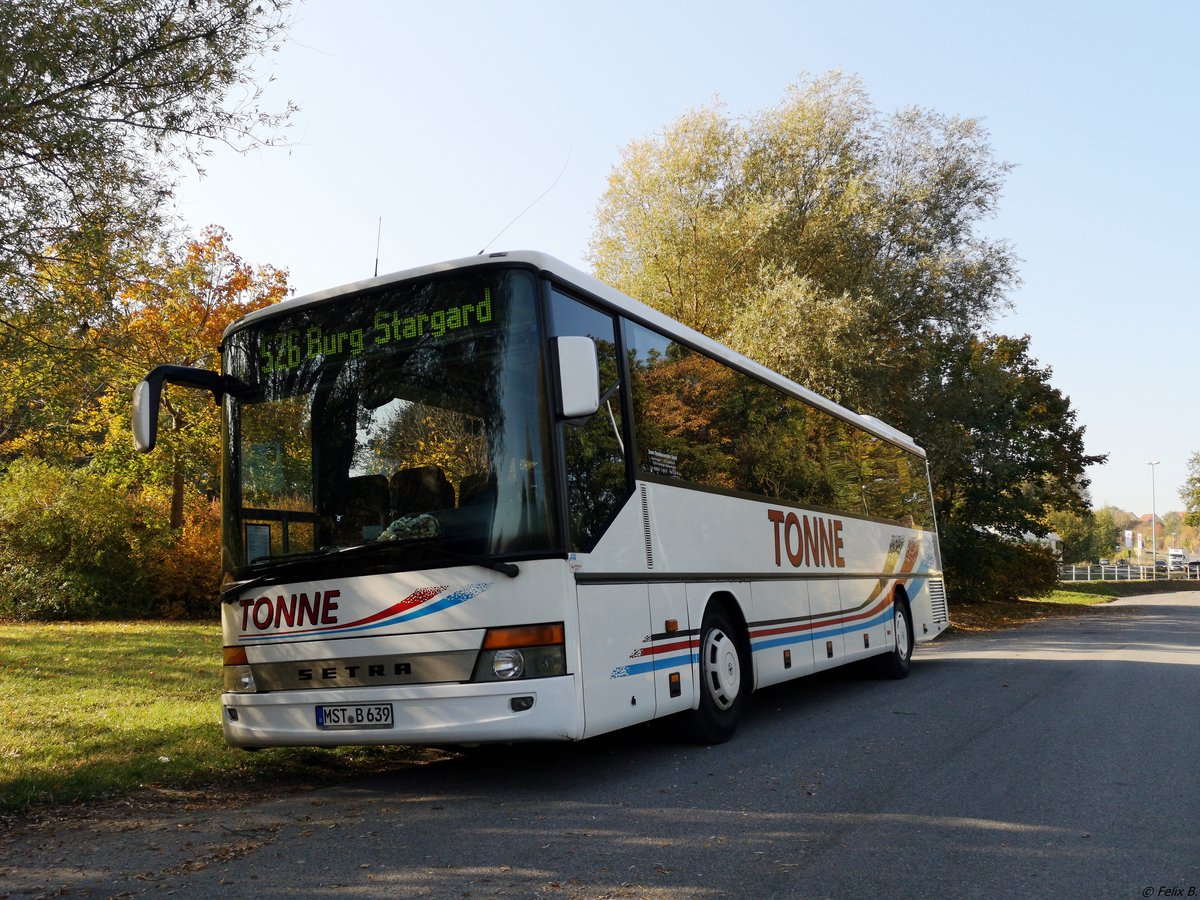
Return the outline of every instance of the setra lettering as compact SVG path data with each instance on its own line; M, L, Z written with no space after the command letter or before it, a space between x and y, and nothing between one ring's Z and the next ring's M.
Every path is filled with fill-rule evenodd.
M300 667L296 671L297 682L305 682L356 681L361 683L375 679L382 679L392 677L411 677L413 673L411 662L396 662L391 664L390 671L387 665L380 663L375 663L348 665L334 665L326 664ZM359 673L365 668L365 676Z

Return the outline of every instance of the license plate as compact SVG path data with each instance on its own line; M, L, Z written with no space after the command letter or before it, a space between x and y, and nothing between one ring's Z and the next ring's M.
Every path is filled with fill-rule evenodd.
M394 724L392 703L383 704L354 704L329 706L315 706L316 727L323 729L352 729L391 728Z

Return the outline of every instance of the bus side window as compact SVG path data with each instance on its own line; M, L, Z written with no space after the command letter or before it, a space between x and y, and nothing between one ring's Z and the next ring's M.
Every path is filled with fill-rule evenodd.
M625 450L627 443L621 400L620 370L614 318L553 289L551 293L551 336L585 336L594 339L597 349L601 398L600 411L582 423L563 423L571 549L584 552L592 550L629 494Z

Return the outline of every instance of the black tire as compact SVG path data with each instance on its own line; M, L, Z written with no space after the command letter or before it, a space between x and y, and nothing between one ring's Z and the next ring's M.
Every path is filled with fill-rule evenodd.
M915 636L910 608L906 598L898 593L893 602L893 629L895 637L895 643L892 650L876 658L876 671L882 677L893 679L902 679L907 677L910 668Z
M700 634L699 693L699 707L688 714L689 730L693 739L706 744L724 743L731 738L747 705L752 686L752 674L745 640L726 612L720 606L712 606L705 613Z

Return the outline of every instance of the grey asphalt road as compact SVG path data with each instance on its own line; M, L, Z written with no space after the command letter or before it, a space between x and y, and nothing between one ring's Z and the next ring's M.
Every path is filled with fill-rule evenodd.
M875 681L858 673L835 673L762 692L733 742L708 748L679 744L661 723L575 745L525 746L445 755L374 780L246 803L233 807L99 818L0 836L0 896L375 897L1080 897L1200 897L1200 595L1180 593L1126 601L1087 616L985 636L958 637L919 649L910 677L904 682Z

